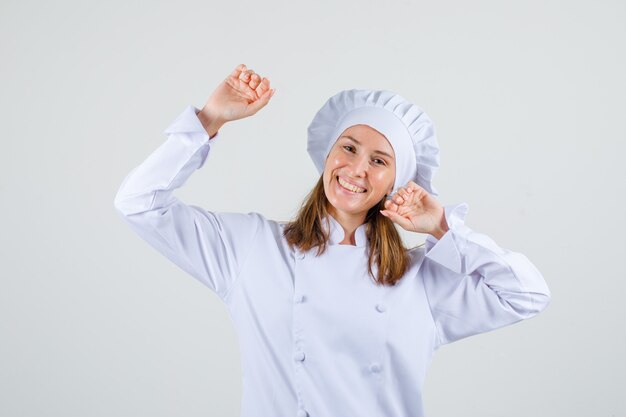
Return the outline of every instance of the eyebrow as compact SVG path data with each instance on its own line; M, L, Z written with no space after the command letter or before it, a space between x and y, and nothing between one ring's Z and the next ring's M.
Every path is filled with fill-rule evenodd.
M381 154L388 157L393 160L394 158L393 156L385 152L378 150L376 150L373 152ZM355 142L360 145L361 143L353 137L348 135L344 135L339 138L346 138L351 140Z

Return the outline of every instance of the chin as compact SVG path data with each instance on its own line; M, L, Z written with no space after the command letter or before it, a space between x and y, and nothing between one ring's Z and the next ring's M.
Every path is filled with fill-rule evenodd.
M367 205L359 204L351 204L340 196L335 195L328 199L330 206L332 206L334 210L340 211L352 215L359 215L366 214L371 207Z

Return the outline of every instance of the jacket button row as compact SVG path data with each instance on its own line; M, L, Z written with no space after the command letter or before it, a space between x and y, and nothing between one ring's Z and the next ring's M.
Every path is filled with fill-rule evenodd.
M376 310L380 312L382 312L386 311L386 308L384 304L377 304L376 306Z
M309 416L308 412L302 409L299 409L297 413L297 417L307 417Z
M297 253L297 256L296 254L297 259L302 260L305 258L305 254L303 253Z
M296 303L300 303L304 302L306 297L305 296L304 294L300 294L295 297L295 301Z
M381 368L380 364L376 363L372 363L369 368L371 372L376 373L380 372Z
M294 359L298 361L303 361L305 357L305 355L303 351L299 351L294 354Z

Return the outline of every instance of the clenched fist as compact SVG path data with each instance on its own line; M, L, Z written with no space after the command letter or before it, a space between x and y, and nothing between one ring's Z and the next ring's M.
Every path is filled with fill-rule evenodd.
M380 212L408 231L431 234L438 239L449 230L445 217L445 211L442 205L432 196L428 192L413 181L409 181L406 187L400 187L396 193L390 199L385 202L385 209Z
M247 117L255 114L268 103L276 90L270 88L270 80L257 74L251 69L247 69L246 64L240 64L217 87L206 102L198 117L210 136L214 136L222 125L227 122Z

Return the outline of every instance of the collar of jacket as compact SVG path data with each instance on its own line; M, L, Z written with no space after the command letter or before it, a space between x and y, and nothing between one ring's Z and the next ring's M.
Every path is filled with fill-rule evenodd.
M330 227L329 242L330 245L337 245L344 240L345 234L342 226L332 215L328 214L328 219L330 223ZM365 246L367 242L367 238L365 229L367 223L364 223L355 230L355 242L357 247L361 247ZM344 245L347 246L352 246L350 245Z

